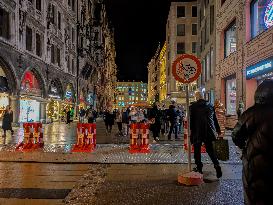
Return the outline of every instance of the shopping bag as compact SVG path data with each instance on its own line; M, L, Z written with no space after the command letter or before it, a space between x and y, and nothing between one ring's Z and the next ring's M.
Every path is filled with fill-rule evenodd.
M215 142L214 140L214 147L215 153L217 158L222 161L226 161L229 160L229 145L228 140L222 138L218 138L218 140L217 138Z

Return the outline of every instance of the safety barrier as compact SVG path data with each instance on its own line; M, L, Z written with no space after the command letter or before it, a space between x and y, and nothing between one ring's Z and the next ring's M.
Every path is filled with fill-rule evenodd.
M44 146L43 136L43 132L42 123L36 122L32 122L34 123L23 123L24 135L23 141L18 143L17 147L16 145L16 150L19 151L31 151L36 149L41 148Z
M130 126L130 141L129 152L132 153L150 153L149 138L149 124L145 123L132 123Z
M184 131L184 150L187 151L188 149L188 122L186 118L183 123ZM206 151L205 145L202 145L201 149L201 153L205 153ZM194 148L195 147L191 146L191 152L194 153Z
M73 152L91 152L95 150L96 146L96 124L92 123L78 123L77 126L77 143L73 146L72 151Z

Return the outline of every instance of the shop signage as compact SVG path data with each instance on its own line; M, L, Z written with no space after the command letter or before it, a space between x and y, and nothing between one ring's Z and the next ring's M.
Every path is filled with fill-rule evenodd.
M68 85L66 89L65 95L65 99L70 102L73 100L73 92L71 86L72 85Z
M174 62L172 66L172 73L175 79L176 80L182 83L188 84L196 80L197 80L201 73L201 64L199 60L196 56L188 54L184 54L180 56L174 61Z
M51 85L49 91L49 97L56 98L60 99L61 98L60 93L58 89L58 88L53 85Z
M271 58L266 60L265 60L258 63L252 66L247 67L246 70L246 79L249 79L257 77L264 74L268 73L273 70L273 58Z
M266 8L264 17L264 21L266 28L271 28L269 27L273 26L273 0L271 0L268 4Z

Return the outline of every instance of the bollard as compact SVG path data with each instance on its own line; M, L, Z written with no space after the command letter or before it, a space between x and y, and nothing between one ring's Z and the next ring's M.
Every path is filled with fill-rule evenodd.
M94 151L94 150L96 146L96 124L86 123L78 123L77 126L77 144L74 145L72 149L72 152L89 152Z
M25 151L29 151L43 147L44 144L43 139L43 133L42 124L40 123L25 123L23 124L24 134L24 138L21 143L20 141L16 147L16 150Z
M137 123L133 123L131 124L130 125L130 143L129 152L131 153L135 153L139 152L138 140L139 130L139 124Z
M140 126L141 143L140 148L140 153L150 153L149 138L149 124L143 123L141 123Z

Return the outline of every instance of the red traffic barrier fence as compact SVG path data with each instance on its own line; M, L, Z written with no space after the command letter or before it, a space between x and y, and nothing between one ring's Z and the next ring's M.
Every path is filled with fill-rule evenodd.
M149 127L150 125L146 123L132 123L130 126L130 141L129 152L132 153L150 153L149 138Z
M184 130L184 148L186 152L188 149L188 139L187 141L188 137L188 124L187 119L185 119L183 124ZM201 153L205 153L206 151L205 145L202 145L201 149ZM194 153L194 148L195 147L191 146L191 153Z
M29 151L44 147L43 136L43 132L42 123L38 122L34 122L32 123L23 123L24 134L24 138L22 142L18 142L20 143L16 146L16 150L19 151Z
M77 143L73 146L72 151L73 152L91 152L95 150L96 146L96 124L92 123L78 123L77 126Z

